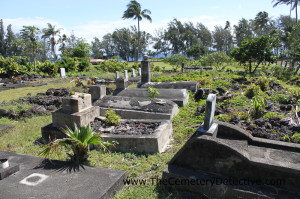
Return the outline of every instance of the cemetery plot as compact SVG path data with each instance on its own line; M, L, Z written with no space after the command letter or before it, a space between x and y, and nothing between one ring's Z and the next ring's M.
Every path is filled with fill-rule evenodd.
M115 141L119 142L110 150L123 152L146 153L159 153L163 152L166 146L169 142L173 132L172 127L171 121L167 120L121 120L121 124L114 126L107 126L101 121L96 119L92 126L95 132L101 132L101 137L106 141Z

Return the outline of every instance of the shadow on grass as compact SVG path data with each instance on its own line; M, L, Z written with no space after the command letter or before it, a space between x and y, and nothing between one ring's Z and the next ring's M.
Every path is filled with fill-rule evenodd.
M33 169L38 169L53 170L57 172L62 172L66 171L69 173L75 172L79 172L81 168L82 169L85 170L84 165L81 163L77 163L69 161L64 161L52 160L46 159L39 163L41 164L37 166Z

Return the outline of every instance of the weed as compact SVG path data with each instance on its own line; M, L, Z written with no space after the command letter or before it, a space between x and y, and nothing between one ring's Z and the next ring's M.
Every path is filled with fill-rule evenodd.
M253 102L253 115L255 118L259 118L263 113L265 109L265 103L264 98L256 96L255 95Z
M155 88L150 86L151 87L148 87L147 91L149 95L149 98L155 98L156 95L158 98L159 94L158 89Z
M114 126L119 124L120 122L120 116L116 114L116 112L108 107L108 109L105 115L106 119L107 117L106 122L106 124L110 126Z
M293 138L297 141L295 142L300 142L300 133L293 133L295 134L291 137Z
M284 118L284 116L275 112L268 112L262 117L265 118L270 118L277 117Z
M269 87L269 83L268 79L264 77L260 77L256 82L256 85L258 85L262 91L267 91L267 90Z
M245 92L245 96L249 98L250 99L252 99L254 96L259 95L260 91L260 87L256 85L252 84L249 86L248 86Z

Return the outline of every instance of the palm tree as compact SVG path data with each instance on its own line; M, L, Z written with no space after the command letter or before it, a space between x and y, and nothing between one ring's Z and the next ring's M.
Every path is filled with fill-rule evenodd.
M55 25L53 26L52 24L48 23L48 28L44 28L43 31L44 34L43 34L42 38L48 38L50 41L51 48L54 59L55 61L57 57L56 58L55 47L56 43L55 36L60 33L60 30L62 29L56 29Z
M138 45L137 43L138 47L136 59L136 63L138 61L140 44L140 21L144 18L152 22L152 20L150 16L151 12L150 10L146 9L142 10L141 7L141 6L137 1L133 0L131 0L129 4L127 6L127 10L125 10L122 18L125 19L129 19L131 18L135 20L137 19L138 23Z
M291 5L291 7L290 11L294 10L295 8L296 18L296 22L297 24L298 20L297 8L299 4L299 0L275 0L271 1L276 3L272 6L275 7L278 5L283 4L287 5Z
M267 12L263 11L261 12L259 12L256 16L253 22L254 29L256 33L257 33L259 37L263 35L267 34L268 22L269 24L270 19Z

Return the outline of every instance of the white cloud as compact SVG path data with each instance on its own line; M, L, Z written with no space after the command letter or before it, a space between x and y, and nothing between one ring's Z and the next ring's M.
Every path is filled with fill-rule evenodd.
M4 27L7 27L10 23L12 26L12 30L16 33L18 33L22 28L23 30L23 26L33 26L37 27L41 30L47 27L47 23L49 23L56 26L57 30L59 28L61 28L61 34L65 34L69 35L70 34L65 27L58 22L53 20L46 19L42 17L29 17L27 18L23 18L7 19L3 19Z
M116 29L125 28L123 27L129 28L130 26L137 25L137 21L131 20L103 21L97 20L88 22L88 23L67 28L63 25L56 21L47 19L40 17L35 17L33 18L22 18L8 19L4 19L4 25L5 27L12 23L13 32L19 32L24 26L31 26L33 25L42 29L47 27L47 23L50 23L58 28L62 28L61 33L62 34L70 35L71 32L74 31L74 33L77 37L81 37L85 39L90 43L94 37L102 38L106 33L112 33ZM216 25L224 26L226 21L225 19L221 19L217 17L211 16L195 16L197 17L185 18L178 18L179 21L183 22L191 22L195 25L200 22L206 26L212 31ZM155 31L161 28L167 29L168 23L174 19L172 18L168 19L164 19L159 21L155 21L151 23L146 20L141 21L140 25L141 29L154 35ZM231 25L237 24L237 21L231 21Z

